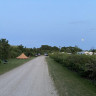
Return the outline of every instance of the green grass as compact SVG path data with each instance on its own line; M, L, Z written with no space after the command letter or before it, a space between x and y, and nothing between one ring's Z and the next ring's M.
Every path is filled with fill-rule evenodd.
M53 80L59 95L60 96L96 96L96 88L91 82L91 81L85 79L80 77L78 74L69 70L65 67L64 67L60 64L56 62L52 59L48 57L46 59L48 63L49 72Z
M5 64L1 63L0 66L0 75L13 69L14 68L15 68L25 63L34 58L35 57L30 57L32 58L24 59L9 59L7 64Z

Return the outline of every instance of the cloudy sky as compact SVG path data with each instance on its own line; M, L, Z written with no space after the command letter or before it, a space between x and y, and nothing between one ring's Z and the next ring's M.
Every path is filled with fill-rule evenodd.
M77 45L79 47L83 49L87 49L96 48L96 42L95 44L96 38L96 0L0 0L0 38L5 38L10 41L8 42L12 45L18 45L22 44L27 47L39 47L44 44L54 46L73 46Z

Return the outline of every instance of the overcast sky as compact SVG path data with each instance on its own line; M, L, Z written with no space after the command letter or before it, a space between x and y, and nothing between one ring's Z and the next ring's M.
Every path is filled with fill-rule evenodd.
M44 44L54 46L73 46L77 45L79 47L83 49L87 49L96 48L96 4L96 0L0 0L0 38L5 38L10 41L8 42L12 45L19 45L21 44L27 47L39 47Z

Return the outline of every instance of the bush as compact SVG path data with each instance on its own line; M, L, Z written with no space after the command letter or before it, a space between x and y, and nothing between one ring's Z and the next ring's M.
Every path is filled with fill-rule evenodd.
M58 62L64 66L65 66L69 69L71 69L71 70L76 72L80 74L82 76L88 78L92 80L96 80L96 56L82 55L70 54L72 55L57 53L53 53L55 54L50 54L50 57L54 59L54 60Z

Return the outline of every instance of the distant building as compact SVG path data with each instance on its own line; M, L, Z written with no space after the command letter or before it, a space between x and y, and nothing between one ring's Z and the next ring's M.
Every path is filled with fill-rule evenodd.
M77 52L77 54L82 54L89 55L93 55L93 52L83 51L81 52Z

